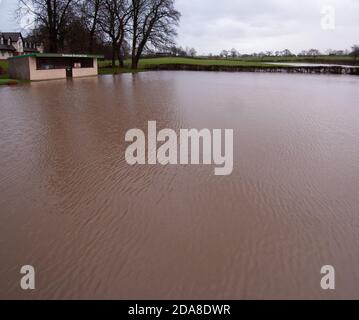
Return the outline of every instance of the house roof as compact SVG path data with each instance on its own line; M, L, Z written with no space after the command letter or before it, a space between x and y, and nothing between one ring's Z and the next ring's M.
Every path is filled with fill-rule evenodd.
M0 44L0 50L3 51L16 51L18 50L12 46L14 45L8 45L8 41L10 38L12 43L16 42L20 39L22 40L24 44L23 46L23 50L25 54L30 53L38 53L38 50L33 46L34 42L28 40L31 40L29 39L25 39L23 38L21 33L19 32L0 32L0 38L4 38L4 44ZM27 44L31 44L30 46Z
M16 51L16 49L11 45L7 45L3 44L5 45L0 44L0 50L3 51Z
M44 53L30 53L24 55L16 56L9 58L9 60L18 59L28 57L33 57L54 58L92 58L103 59L104 57L103 55L83 54L64 54Z
M22 36L20 32L0 32L0 36L3 36L5 39L6 41L10 37L13 42L17 42L19 38L22 38Z
M38 53L39 51L37 49L33 48L24 47L24 52L27 53Z

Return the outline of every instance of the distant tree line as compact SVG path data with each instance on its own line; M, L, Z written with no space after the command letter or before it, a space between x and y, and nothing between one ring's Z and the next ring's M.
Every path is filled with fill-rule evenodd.
M349 50L332 50L330 49L325 52L324 53L317 49L302 50L298 55L293 53L288 49L280 51L271 51L261 52L249 54L240 54L237 50L233 48L230 50L222 50L217 56L211 53L207 56L211 57L224 59L245 58L255 58L278 57L313 57L313 58L325 55L330 56L347 56L352 55L356 60L359 56L359 45L355 45Z
M46 52L71 52L75 53L87 51L91 53L102 52L111 57L113 67L117 59L122 67L126 56L130 56L132 68L137 69L140 57L145 53L160 50L167 50L175 45L174 40L177 34L176 30L181 16L175 7L174 0L19 0L18 17L30 16L34 21L34 27L29 36L38 42L43 42Z

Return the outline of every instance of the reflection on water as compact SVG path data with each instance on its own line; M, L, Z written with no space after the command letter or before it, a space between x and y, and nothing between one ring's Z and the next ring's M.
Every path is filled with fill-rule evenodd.
M355 77L233 73L150 72L141 74L46 82L0 89L0 298L17 298L220 299L276 298L359 298L359 161L359 79ZM235 130L234 150L235 168L230 177L215 177L207 166L151 166L129 167L124 158L126 146L124 139L126 131L132 128L146 129L148 120L156 120L159 128L171 128L177 131L181 128L227 128ZM37 290L32 293L22 292L19 287L20 267L27 264L35 266L37 273ZM337 291L329 293L320 289L320 268L327 264L335 265L337 272Z

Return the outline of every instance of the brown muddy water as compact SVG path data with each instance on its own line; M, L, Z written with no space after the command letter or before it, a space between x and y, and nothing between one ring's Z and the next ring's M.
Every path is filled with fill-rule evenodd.
M0 89L0 298L198 299L359 298L359 78L350 76L185 72L149 72L135 75L106 76L68 81L50 81ZM159 128L184 129L220 128L234 129L234 170L231 176L214 176L212 166L152 166L130 167L124 160L126 131L133 128L147 129L148 120L156 120ZM25 292L20 289L20 268L24 265L34 265L36 272L36 291ZM336 290L329 292L321 290L321 267L328 264L336 267Z

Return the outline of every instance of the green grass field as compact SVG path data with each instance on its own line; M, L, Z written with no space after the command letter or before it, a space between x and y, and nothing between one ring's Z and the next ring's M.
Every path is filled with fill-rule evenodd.
M194 58L172 57L162 57L164 58L159 58L141 59L139 63L139 67L137 71L144 71L152 66L163 65L189 65L212 66L230 66L263 67L267 67L272 65L257 61L234 60L230 59L206 59ZM112 68L110 61L104 60L106 61L100 61L99 64L100 74L108 74L119 73L134 72L130 67L130 60L125 60L125 68Z

